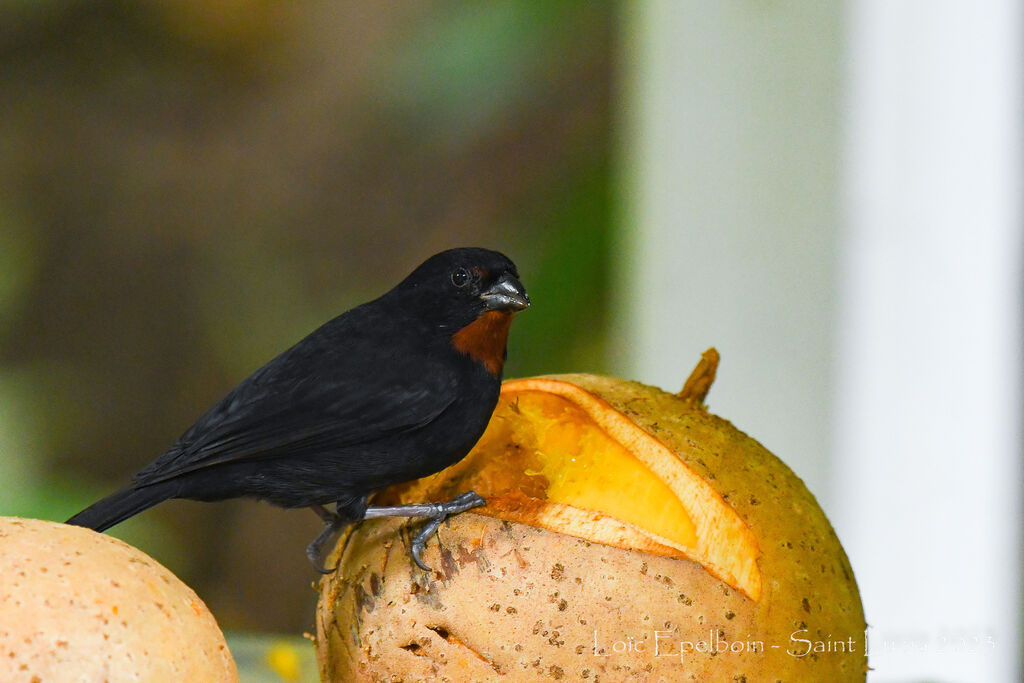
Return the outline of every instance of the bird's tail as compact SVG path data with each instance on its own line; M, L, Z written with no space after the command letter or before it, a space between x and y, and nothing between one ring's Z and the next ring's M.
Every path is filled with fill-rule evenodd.
M86 527L101 532L175 495L175 491L166 481L163 485L159 484L146 486L131 485L97 502L68 519L66 523Z

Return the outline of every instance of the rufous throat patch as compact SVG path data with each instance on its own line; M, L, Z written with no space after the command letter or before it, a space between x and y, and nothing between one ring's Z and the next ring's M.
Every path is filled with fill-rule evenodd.
M512 321L513 313L506 311L488 311L453 335L452 342L456 349L483 363L494 376L498 377L503 369L508 332Z

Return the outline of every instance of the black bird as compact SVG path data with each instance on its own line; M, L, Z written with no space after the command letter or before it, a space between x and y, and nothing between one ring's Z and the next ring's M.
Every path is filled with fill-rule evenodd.
M497 403L512 316L530 304L514 263L498 252L475 248L459 248L433 255L387 294L332 319L248 377L198 419L165 454L138 472L130 485L73 516L66 522L102 531L165 500L177 498L211 501L250 496L286 508L311 507L327 524L306 552L319 571L321 547L340 526L364 519L389 516L426 517L430 520L412 541L411 556L425 570L421 555L426 542L448 516L486 503L474 491L444 503L368 508L368 496L382 488L434 473L462 459L481 436ZM335 513L322 506L334 503Z

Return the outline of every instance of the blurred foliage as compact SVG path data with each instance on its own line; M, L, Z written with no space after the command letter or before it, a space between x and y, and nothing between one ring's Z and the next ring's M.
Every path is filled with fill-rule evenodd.
M508 375L605 369L611 198L610 176L613 4L502 0L485 4L460 0L412 3L155 0L73 0L0 3L0 480L0 513L61 520L116 487L163 451L202 411L250 372L331 316L384 291L428 255L447 247L472 244L502 249L516 261L535 305L513 327ZM298 633L311 627L314 577L302 551L320 524L313 515L244 502L207 505L174 500L113 530L178 573L200 593L225 627Z

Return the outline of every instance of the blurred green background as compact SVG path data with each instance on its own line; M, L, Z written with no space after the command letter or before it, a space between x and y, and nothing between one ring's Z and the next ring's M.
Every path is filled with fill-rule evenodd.
M506 375L605 370L610 229L614 3L437 1L416 3L153 0L26 1L0 4L0 482L0 514L61 520L127 481L131 474L164 451L197 416L241 379L323 321L389 288L428 255L455 245L491 246L513 256L536 306L516 321ZM198 590L226 630L299 634L312 628L315 577L302 551L321 524L307 511L285 512L248 501L212 505L172 500L112 530L155 557Z

